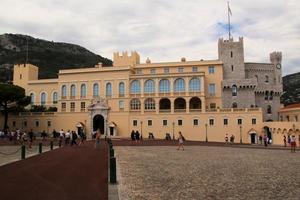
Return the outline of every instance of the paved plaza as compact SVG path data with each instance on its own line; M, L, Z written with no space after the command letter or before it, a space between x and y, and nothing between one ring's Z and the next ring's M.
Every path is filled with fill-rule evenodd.
M115 146L117 162L118 184L119 195L120 199L190 199L287 199L299 199L300 177L300 152L292 153L287 150L279 150L244 148L218 147L206 146L187 146L184 151L177 151L175 146Z

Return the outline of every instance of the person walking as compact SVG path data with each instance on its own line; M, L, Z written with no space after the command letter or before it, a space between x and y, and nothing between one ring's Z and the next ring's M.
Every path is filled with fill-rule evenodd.
M70 144L70 140L71 136L70 130L68 130L65 134L65 145L66 145Z
M32 128L28 133L29 139L29 148L32 148L32 146L34 135Z
M265 133L263 140L264 140L264 144L266 148L268 145L268 138L266 134Z
M77 145L77 141L78 137L75 131L72 131L72 135L71 146L75 145L73 144Z
M185 139L184 138L180 130L179 133L178 142L179 142L177 150L179 150L181 147L184 152L184 150L183 143Z
M290 140L291 146L291 152L295 152L296 150L296 139L294 134L292 137L291 135L291 142Z
M100 143L100 136L101 138L100 130L98 129L95 134L95 143L94 147L97 148L97 147Z
M283 138L284 146L285 148L287 146L287 142L285 134Z
M228 144L228 134L226 134L225 137L225 144Z
M133 129L131 132L131 140L134 141L135 139L135 133Z

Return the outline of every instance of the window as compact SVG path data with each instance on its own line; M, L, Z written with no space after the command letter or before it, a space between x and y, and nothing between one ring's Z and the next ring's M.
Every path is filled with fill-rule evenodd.
M234 71L234 67L235 66L231 65L231 71Z
M232 87L232 96L237 96L237 87L238 86L234 85Z
M238 125L242 125L242 119L238 119Z
M152 120L148 120L148 122L147 120L148 126L152 126Z
M230 52L231 55L231 59L233 56L233 52L231 50L231 54Z
M258 82L258 75L253 76L255 77L257 82Z
M275 92L271 91L269 96L269 100L273 100L273 97L274 93Z
M58 100L58 93L56 92L54 92L52 96L52 100L53 104L57 104Z
M86 96L86 86L87 85L83 84L81 86L80 94L81 98L85 98Z
M22 74L20 74L20 79L22 79Z
M286 118L288 122L290 121L289 118L288 114L286 117Z
M81 102L81 112L84 112L86 107L85 104L85 102Z
M35 127L39 127L39 125L40 125L38 120L36 120L35 123Z
M137 126L137 120L133 120L133 126Z
M30 95L31 100L31 104L34 104L35 95L32 93Z
M98 83L94 83L93 88L93 96L95 97L99 96L99 84Z
M12 123L13 127L16 127L16 121L13 121Z
M139 94L141 91L140 85L140 81L136 80L135 80L131 82L131 93L134 94Z
M209 95L214 96L215 94L215 85L216 84L212 83L210 84L209 85Z
M46 103L46 94L47 93L43 92L41 94L41 105L43 105L43 107Z
M124 97L125 95L125 85L122 81L120 84L119 82L119 97Z
M175 80L174 83L174 92L184 92L185 90L185 83L184 79L180 78L179 78Z
M23 123L25 128L26 126L27 128L27 121L25 121Z
M183 73L184 69L183 67L179 67L178 69L178 73Z
M267 114L272 114L272 110L271 105L268 105L267 108Z
M256 118L252 118L252 125L255 125L256 123Z
M130 106L131 110L140 110L141 108L141 103L139 99L132 99L130 103Z
M199 123L198 119L194 119L193 121L193 125L196 126L200 125L199 124Z
M70 105L70 111L73 112L75 111L75 102L71 102Z
M189 83L189 91L192 92L198 92L200 91L200 87L201 87L199 78L192 78Z
M169 68L164 68L164 73L167 74L169 73Z
M119 108L120 110L124 110L124 100L120 100L119 103Z
M183 124L183 122L180 118L178 121L178 126L182 126Z
M295 121L298 122L298 117L299 116L295 115Z
M228 125L228 119L226 118L224 119L223 120L223 125Z
M280 121L283 121L283 116L280 116Z
M151 98L149 98L145 100L145 110L155 110L155 100Z
M265 82L268 83L269 81L269 76L266 75L265 78Z
M170 92L170 83L168 79L162 79L161 81L160 79L159 86L159 92L162 93L166 93Z
M51 121L47 121L47 127L51 127Z
M209 66L208 70L209 72L209 74L214 74L215 71L215 67L213 66Z
M269 91L266 91L265 94L265 100L268 100L269 95Z
M198 67L197 66L193 66L192 68L192 72L197 72L198 71Z
M61 104L61 109L62 111L66 111L66 103L64 102L62 103Z
M168 125L168 121L167 120L163 120L163 126L167 126Z
M232 108L237 108L237 103L235 102L232 103Z
M216 103L210 103L210 109L216 109Z
M155 74L156 73L156 69L151 69L150 72L151 74Z
M148 80L145 82L144 91L146 93L154 93L155 91L155 82L152 80Z
M209 125L212 126L214 125L214 119L209 119Z
M66 98L67 94L67 89L66 85L63 85L62 88L62 93L61 94L62 98Z
M107 83L106 86L106 97L111 97L112 95L112 87L111 83Z
M71 98L74 99L76 95L76 86L75 85L71 85L71 89L70 87L71 93Z
M136 72L138 74L142 74L142 69L137 69Z

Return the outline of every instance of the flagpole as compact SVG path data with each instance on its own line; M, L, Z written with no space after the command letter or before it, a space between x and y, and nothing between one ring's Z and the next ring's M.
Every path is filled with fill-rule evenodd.
M228 22L229 28L228 26L229 30L229 41L231 37L230 24L230 19L229 6L229 2L227 2L228 4Z

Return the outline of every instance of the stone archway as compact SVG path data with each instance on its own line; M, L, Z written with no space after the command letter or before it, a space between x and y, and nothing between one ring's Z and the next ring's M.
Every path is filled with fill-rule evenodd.
M93 130L94 132L98 130L98 128L102 136L104 134L105 126L105 122L104 117L100 114L98 114L94 116L93 119Z

